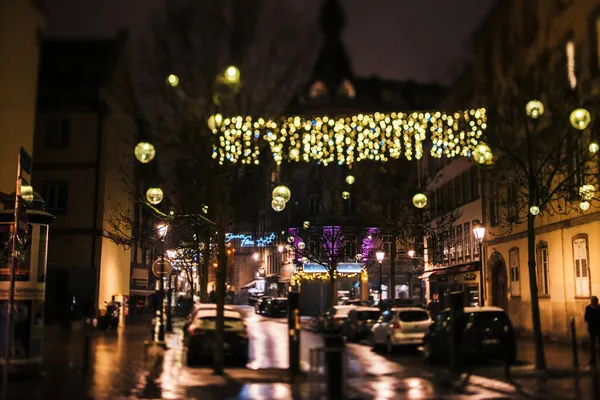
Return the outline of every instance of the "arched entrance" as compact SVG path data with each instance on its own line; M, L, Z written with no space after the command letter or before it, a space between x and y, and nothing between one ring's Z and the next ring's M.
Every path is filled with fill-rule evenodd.
M505 310L508 310L508 278L505 260L500 253L494 252L489 260L489 265L491 265L491 295L492 305L499 307Z

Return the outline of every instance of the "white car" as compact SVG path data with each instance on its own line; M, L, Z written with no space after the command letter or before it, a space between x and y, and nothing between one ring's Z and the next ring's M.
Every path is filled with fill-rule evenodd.
M423 344L423 340L433 322L428 312L421 308L405 307L407 308L394 308L384 311L377 322L373 327L371 333L372 346L375 350L384 346L388 353L392 353L398 346L412 346L417 347Z

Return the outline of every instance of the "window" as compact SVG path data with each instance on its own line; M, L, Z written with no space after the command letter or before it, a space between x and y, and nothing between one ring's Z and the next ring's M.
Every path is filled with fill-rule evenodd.
M457 258L460 262L461 261L463 257L463 233L462 229L463 229L462 225L458 225L456 228L456 246Z
M509 251L509 257L510 279L510 286L511 296L514 297L520 296L520 280L519 249L515 248Z
M317 81L312 84L310 88L309 93L310 98L316 98L324 96L327 92L327 89L325 85L322 81Z
M568 80L570 85L571 89L575 89L577 85L576 66L576 61L575 44L574 40L570 39L566 42L565 48L566 62Z
M575 273L575 297L590 297L590 284L587 242L587 237L578 236L573 241L573 250Z
M67 208L68 196L68 184L65 182L53 182L55 183L44 184L44 199L46 203L46 207L49 211L57 213L66 212Z
M60 117L51 117L46 121L45 130L45 144L46 148L55 149L65 149L69 147L70 127L70 122L68 118Z
M536 262L537 278L538 294L541 296L549 296L549 268L548 247L546 242L542 242L538 245L537 254L537 264Z
M465 224L464 222L464 255L465 259L470 259L471 255L471 235L470 222L466 222Z
M356 92L354 87L350 81L346 79L342 83L339 88L339 90L340 94L344 96L352 99L356 97Z
M320 215L320 211L321 201L320 196L316 195L311 195L309 198L309 207L310 215L312 216L316 216Z
M450 256L450 263L454 263L455 261L456 254L455 249L455 234L454 227L451 227L450 230L449 240Z

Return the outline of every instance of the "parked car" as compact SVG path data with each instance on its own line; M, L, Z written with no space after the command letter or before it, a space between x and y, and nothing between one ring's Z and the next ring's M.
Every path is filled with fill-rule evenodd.
M375 307L357 307L357 308L350 310L342 326L342 334L350 341L357 342L370 336L371 330L376 321L379 319L381 313L379 309Z
M216 310L216 304L210 303L195 303L192 313L189 314L183 326L184 338L185 339L188 333L188 329L191 323L194 319L197 313L202 310ZM224 305L224 310L227 311L236 311L232 306Z
M327 333L336 333L340 332L341 327L349 312L357 307L350 305L339 305L331 308L320 317L320 330Z
M256 315L257 314L265 314L267 305L268 303L273 297L269 296L263 296L263 297L257 300L254 305Z
M195 304L194 300L190 297L181 297L177 299L176 305L173 311L174 316L182 318L187 316L193 311Z
M457 319L462 335L461 341L462 345L461 352L461 357L480 360L497 359L514 364L517 358L517 351L516 338L511 321L503 309L496 307L466 307L463 314ZM439 318L431 328L425 339L424 353L427 360L445 362L449 360L450 354L450 309L442 311Z
M213 356L213 345L216 322L216 309L204 309L198 311L195 315L188 328L188 333L186 339L186 354L187 364L192 365L196 362ZM236 311L225 310L224 314L225 324L225 330L223 339L224 345L224 356L233 358L245 365L248 361L249 347L247 330L240 313Z
M342 305L351 305L359 307L369 307L373 304L368 301L365 301L357 299L347 299L343 301Z
M374 348L379 348L385 346L387 352L392 353L398 346L408 346L417 347L423 344L423 339L428 332L433 322L428 312L423 309L414 307L412 308L407 307L405 308L394 308L384 311L377 322L372 329L372 344Z
M273 298L267 300L265 308L265 312L267 316L272 317L278 317L287 315L288 307L288 298Z
M420 306L410 299L388 299L377 302L376 306L383 311L388 309L397 308L407 308L405 307L416 308L414 307L420 308Z

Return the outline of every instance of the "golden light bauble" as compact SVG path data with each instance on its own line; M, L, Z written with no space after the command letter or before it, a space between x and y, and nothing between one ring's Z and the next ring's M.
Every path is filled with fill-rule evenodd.
M344 200L348 200L350 197L350 192L346 191L343 191L342 193L342 197Z
M423 193L418 193L414 195L412 200L413 204L416 208L422 209L422 208L426 207L428 201L427 196Z
M298 249L303 250L307 247L306 246L304 242L300 242L299 244L298 242Z
M179 79L177 75L173 74L171 74L167 76L166 82L172 87L177 87L179 83Z
M23 200L28 203L32 203L34 201L35 197L34 191L32 186L30 185L21 185L20 190L20 195Z
M304 229L308 229L310 226L310 222L308 221L304 221L303 224Z
M310 260L306 257L304 257L303 256L302 261L303 264L307 264L309 261Z
M145 142L140 142L135 146L134 150L134 154L137 160L142 163L148 163L154 159L156 153L155 148L151 143Z
M472 153L472 156L475 162L479 163L477 164L488 165L493 162L493 154L491 150L487 144L480 142L475 148Z
M214 131L215 130L219 127L220 127L223 121L223 118L221 114L217 113L217 114L209 116L208 121L208 125L210 129Z
M569 118L571 125L575 128L579 130L583 130L587 128L591 121L591 116L587 109L579 108L572 111Z
M162 189L158 188L149 188L146 193L146 198L149 204L156 205L162 202L164 195Z
M224 79L227 84L234 84L239 83L240 79L240 72L238 68L237 67L232 65L226 68L224 74Z
M271 204L274 211L279 212L283 211L285 209L286 203L281 197L278 196L274 198L273 199Z
M583 201L588 201L593 199L595 194L595 189L594 185L590 184L585 184L579 188L579 193L582 200Z
M538 206L531 206L529 211L530 211L531 214L535 216L539 214L540 210Z
M600 150L600 145L596 142L591 142L589 145L588 149L590 153L595 154Z
M590 205L591 204L587 201L583 201L582 203L581 201L579 205L581 210L585 211L589 209Z
M537 119L544 114L544 106L542 102L538 100L530 100L526 105L525 109L526 113L529 117L533 119Z
M355 177L352 175L348 175L345 179L345 180L348 185L352 185L355 181Z
M280 197L282 198L285 203L286 203L290 200L291 196L291 192L289 188L288 187L283 185L279 185L273 189L272 196L273 198Z

